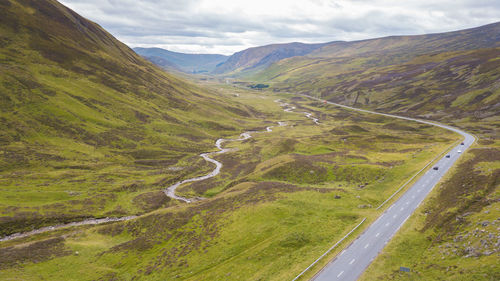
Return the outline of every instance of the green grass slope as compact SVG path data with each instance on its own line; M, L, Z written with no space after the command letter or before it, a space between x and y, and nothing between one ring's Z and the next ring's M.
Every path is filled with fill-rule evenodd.
M0 123L0 235L46 224L73 220L94 216L116 216L147 211L168 204L168 199L158 195L160 189L177 178L196 172L203 163L196 155L201 152L214 149L213 144L218 137L237 134L261 121L251 118L257 114L252 108L229 101L214 92L208 92L165 73L140 57L96 24L85 19L55 1L3 0L0 4Z

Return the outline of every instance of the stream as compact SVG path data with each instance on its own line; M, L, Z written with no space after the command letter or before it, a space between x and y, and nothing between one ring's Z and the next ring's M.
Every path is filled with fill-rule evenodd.
M215 164L216 166L211 172L203 176L196 177L183 180L177 182L164 190L165 195L173 199L174 199L189 203L205 199L201 197L187 198L175 194L176 189L181 185L185 183L200 181L214 177L219 174L223 164L215 159L211 158L211 156L233 151L233 149L227 148L222 148L222 146L225 142L240 141L246 140L252 137L252 134L259 133L272 132L272 128L276 126L268 126L265 131L248 131L240 134L239 138L235 139L227 139L221 138L216 141L215 146L219 151L203 153L199 156L208 162ZM137 216L125 216L127 217L91 219L88 219L81 221L44 227L27 232L20 233L16 233L6 236L0 238L0 242L27 237L33 235L68 227L86 225L94 225L112 222L125 221L137 218ZM294 106L290 106L290 104L281 102L279 99L274 101L284 108L284 112L292 112L297 108ZM308 118L312 120L315 124L319 124L318 119L313 117L313 113L301 112ZM279 121L277 126L286 126L287 122Z
M216 166L213 171L206 175L183 180L179 181L165 189L164 192L170 198L182 201L189 203L205 199L201 197L188 198L176 195L175 192L177 188L181 185L185 183L201 181L210 178L214 177L219 174L222 167L222 163L209 156L221 154L231 151L233 149L226 148L222 148L222 144L226 142L239 141L243 141L251 138L254 133L272 132L272 128L275 126L268 126L265 131L248 131L240 134L239 138L235 139L218 139L215 144L216 148L220 150L219 151L200 154L200 157L207 161L215 164ZM297 108L286 103L284 103L279 100L275 100L281 107L285 107L284 112L291 112ZM301 112L308 118L312 120L315 124L319 124L318 119L313 117L312 118L313 113ZM280 126L285 126L286 122L279 121L278 124Z

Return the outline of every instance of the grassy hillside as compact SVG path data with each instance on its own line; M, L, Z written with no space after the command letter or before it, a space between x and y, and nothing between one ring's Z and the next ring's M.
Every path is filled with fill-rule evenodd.
M304 93L336 102L359 107L443 121L460 126L468 127L470 123L480 123L488 126L493 123L498 124L500 96L500 59L499 36L500 22L476 28L449 33L406 37L392 37L340 44L334 43L306 56L282 60L247 79L270 84L273 91ZM493 125L490 129L496 130Z
M398 112L407 114L424 116L433 119L445 119L449 121L468 116L474 119L481 119L498 115L498 104L500 100L500 88L498 83L500 76L500 62L497 58L500 54L500 48L492 48L469 51L446 52L432 55L422 55L402 64L373 67L361 67L365 59L356 57L339 59L335 62L319 60L316 64L305 64L290 71L281 72L277 69L277 73L271 80L276 91L284 91L305 93L340 103L388 112ZM269 68L268 73L276 71L272 68L281 68L278 63Z
M159 48L134 48L134 51L143 56L157 65L163 68L168 69L174 68L189 73L203 73L212 71L219 65L225 62L229 58L227 56L216 54L189 54L174 52Z
M0 1L0 185L3 193L0 199L0 235L46 224L97 216L116 216L147 211L169 204L167 198L158 195L160 189L178 178L198 171L205 163L196 156L200 152L212 150L214 141L223 135L233 135L262 122L253 118L259 114L250 107L227 100L214 92L208 92L165 73L140 57L101 28L54 1L19 1Z

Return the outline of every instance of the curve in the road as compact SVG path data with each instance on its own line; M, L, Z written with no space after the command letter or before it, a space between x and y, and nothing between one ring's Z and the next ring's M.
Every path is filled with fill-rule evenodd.
M432 189L459 158L461 154L471 146L475 140L474 136L456 128L449 126L429 121L355 108L327 101L306 95L301 95L306 97L351 110L395 118L427 124L443 128L458 133L464 137L463 142L451 149L448 153L449 157L444 157L435 164L433 169L429 170L422 176L394 203L352 243L345 249L316 275L312 280L319 281L325 281L340 280L344 281L357 280L368 266L425 198Z

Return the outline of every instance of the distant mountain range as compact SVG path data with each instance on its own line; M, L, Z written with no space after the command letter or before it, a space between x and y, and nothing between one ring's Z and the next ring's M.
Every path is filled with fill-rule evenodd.
M137 53L155 64L165 69L176 70L189 73L201 73L212 72L216 67L218 65L225 62L228 58L227 56L216 54L190 54L174 52L159 48L142 48L138 47L132 49Z
M295 70L295 63L300 62L307 64L315 60L315 65L331 64L333 60L340 58L372 58L363 62L360 66L379 66L405 62L419 55L438 53L446 51L464 51L499 46L500 38L500 22L464 30L442 33L408 36L395 36L355 41L336 41L318 44L293 43L265 45L246 49L229 56L214 54L189 54L173 52L159 48L133 48L137 53L165 69L176 70L191 73L209 73L215 75L220 75L238 77L264 77L271 78L267 74L276 70L275 62L281 66L292 63Z

